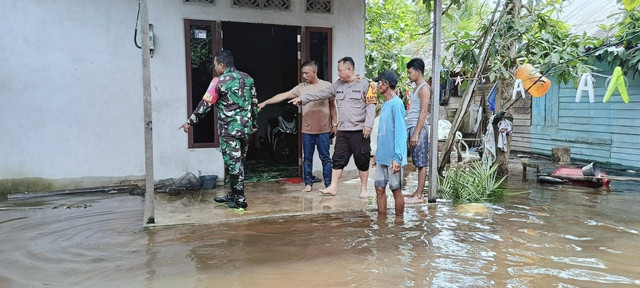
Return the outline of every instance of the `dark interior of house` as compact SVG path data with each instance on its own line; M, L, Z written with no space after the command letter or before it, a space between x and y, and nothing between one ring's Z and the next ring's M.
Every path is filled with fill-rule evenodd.
M223 48L233 53L236 68L251 75L255 81L259 102L263 102L279 93L288 91L298 84L298 28L293 26L272 25L230 22L222 22L223 40ZM298 167L298 150L297 107L286 102L266 106L258 115L258 130L251 138L245 168L247 181L256 181L299 176Z

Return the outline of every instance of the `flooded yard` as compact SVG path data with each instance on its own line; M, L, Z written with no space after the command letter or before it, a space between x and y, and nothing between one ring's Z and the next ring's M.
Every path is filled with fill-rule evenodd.
M374 210L290 217L212 225L142 228L143 199L135 196L98 194L4 201L0 202L0 287L635 287L640 286L640 212L640 190L635 183L614 181L610 190L564 186L544 186L533 182L523 183L515 179L510 182L511 193L503 203L481 207L455 207L446 202L429 205L407 207L403 218L379 217Z

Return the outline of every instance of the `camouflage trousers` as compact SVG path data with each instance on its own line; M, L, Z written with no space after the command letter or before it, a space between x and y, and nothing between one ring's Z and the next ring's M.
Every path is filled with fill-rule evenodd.
M230 137L220 137L220 148L222 153L224 164L228 168L231 192L236 195L244 195L244 164L246 157L248 146L248 136L240 138Z

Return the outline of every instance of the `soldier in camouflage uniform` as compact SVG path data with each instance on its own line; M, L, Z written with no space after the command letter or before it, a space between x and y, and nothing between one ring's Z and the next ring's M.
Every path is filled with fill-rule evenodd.
M231 190L228 194L222 197L215 197L214 201L218 203L227 203L228 208L237 209L246 209L247 203L244 194L244 163L248 147L249 136L257 130L257 108L258 100L253 78L247 74L235 69L233 57L230 51L223 50L215 54L214 63L216 71L220 76L213 79L202 100L182 128L187 132L188 128L202 119L215 103L218 113L218 128L221 146L220 147L225 165L228 167Z

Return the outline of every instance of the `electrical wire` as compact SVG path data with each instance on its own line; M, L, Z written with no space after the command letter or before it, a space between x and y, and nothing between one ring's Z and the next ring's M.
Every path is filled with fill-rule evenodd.
M137 31L138 23L140 12L140 1L138 1L138 9L136 19L136 23L134 29L134 44L138 49L142 49L142 48L137 42Z
M613 46L617 46L625 41L640 35L640 32L639 32L627 37L600 47L596 49L591 50L580 55L576 56L552 66L544 73L541 73L541 76L536 79L525 91L525 93L544 77L550 73L553 69L579 58L593 54L597 52ZM522 97L518 97L515 101L511 101L513 102L503 110L504 105L510 101L508 101L503 103L498 111L502 111L507 110L515 104Z

